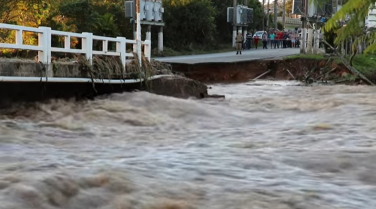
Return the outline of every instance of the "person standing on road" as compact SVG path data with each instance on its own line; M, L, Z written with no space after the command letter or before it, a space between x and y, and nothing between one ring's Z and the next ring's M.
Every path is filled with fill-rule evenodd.
M267 46L268 36L266 32L265 31L262 37L263 49L267 49Z
M239 54L239 51L241 55L242 53L241 54L243 42L243 37L241 32L238 32L238 34L235 39L237 51L237 53L235 54Z
M275 35L275 46L274 44L275 48L279 48L279 39L280 41L279 36L279 32L276 32Z
M283 48L286 48L287 46L287 42L288 36L287 32L284 32L283 37Z
M258 43L259 37L256 35L254 38L254 43L256 50L258 47Z
M296 34L296 47L299 48L300 48L300 35L298 34Z
M247 46L247 48L248 50L252 48L252 33L249 33L248 31L246 39L247 41L246 40Z
M270 41L271 45L270 43L271 47L272 50L274 44L274 48L276 48L275 41L275 36L276 36L274 32L270 34Z
M297 34L293 33L291 35L291 46L292 48L296 48L296 44L295 46L296 42L296 35Z
M277 47L280 48L284 47L283 46L282 41L283 43L283 32L280 32L277 34L278 38Z

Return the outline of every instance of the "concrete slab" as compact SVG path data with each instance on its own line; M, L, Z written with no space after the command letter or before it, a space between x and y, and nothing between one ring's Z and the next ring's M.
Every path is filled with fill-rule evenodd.
M205 63L225 63L238 62L254 60L277 58L292 55L300 53L300 49L296 48L296 49L291 48L281 49L264 49L260 48L256 50L257 49L246 50L242 51L242 55L236 55L236 51L230 52L199 55L193 55L181 56L171 57L153 58L156 60L161 62L174 63L188 64Z

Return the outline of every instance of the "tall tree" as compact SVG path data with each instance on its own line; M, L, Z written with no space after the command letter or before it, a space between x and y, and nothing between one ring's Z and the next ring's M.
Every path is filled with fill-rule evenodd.
M190 49L194 44L203 45L209 45L214 43L214 37L216 30L214 19L216 11L210 0L185 0L181 1L171 0L165 0L163 3L165 9L164 20L166 22L165 33L167 38L166 43L171 47L177 49L185 48Z
M258 0L248 0L248 6L249 8L253 8L253 22L254 23L250 24L249 28L253 30L259 30L263 29L263 22L259 20L261 20L265 16L264 12L264 8L260 1Z
M132 37L132 26L129 20L124 15L124 1L116 0L0 0L0 22L34 27L45 26L50 27L55 30L75 32L91 32L96 35ZM206 46L215 46L222 43L230 43L232 32L231 24L227 22L227 7L232 7L232 1L228 0L164 0L163 3L165 8L164 19L166 25L164 29L165 36L165 46L177 49L188 48L195 45ZM264 18L264 9L259 0L248 0L248 7L253 9L253 23L249 24L249 30L260 30L264 24L260 20ZM14 31L8 30L0 30L0 40L11 43L15 41ZM37 44L37 35L33 33L27 33L24 37L24 43L33 44ZM54 36L51 43L55 46L63 46L63 38ZM79 43L78 39L72 41L72 45ZM154 40L157 36L151 36ZM239 3L245 3L239 0Z
M90 32L95 26L97 19L99 15L97 11L94 10L93 6L90 2L89 0L73 0L75 1L65 2L59 7L60 14L64 16L64 18L67 18L67 23L70 24L75 24L77 28L77 32Z
M292 14L292 12L293 0L286 0L285 7L286 8L284 8L286 12L288 15Z

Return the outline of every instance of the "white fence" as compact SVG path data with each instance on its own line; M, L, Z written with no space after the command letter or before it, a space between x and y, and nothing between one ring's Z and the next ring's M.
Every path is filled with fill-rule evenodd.
M138 49L135 45L140 44L144 47L144 53L146 58L150 61L151 53L151 42L148 40L137 43L136 40L130 40L123 37L116 37L118 38L100 36L96 36L91 33L75 33L52 30L48 27L40 27L38 28L7 24L0 23L0 29L14 30L16 35L15 43L0 43L0 48L27 50L34 50L38 51L38 61L47 64L51 64L51 53L53 52L76 53L85 54L87 59L92 62L93 55L119 56L123 65L123 69L125 70L126 62L126 57L133 57L133 53L127 53L126 44L131 44L134 46L132 50ZM23 44L23 31L38 33L38 45L27 45ZM64 48L52 47L52 35L64 37ZM82 42L82 49L75 49L71 48L71 37L81 38ZM97 51L93 50L93 41L95 40L102 41L102 51ZM108 51L108 42L116 42L116 51Z
M286 26L295 27L301 27L302 23L300 19L294 18L285 17L285 24ZM281 17L277 17L277 21L282 23L283 18Z

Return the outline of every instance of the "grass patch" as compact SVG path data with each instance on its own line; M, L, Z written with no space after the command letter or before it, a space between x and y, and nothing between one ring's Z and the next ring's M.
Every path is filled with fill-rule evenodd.
M376 56L374 55L368 55L363 54L359 55L356 55L353 60L353 64L356 69L364 71L376 71ZM297 55L292 55L284 57L284 60L295 59L306 59L321 60L325 60L330 58L328 57L324 57L323 55L317 54L295 54ZM341 60L334 56L331 58L336 62L341 64ZM350 57L351 56L346 56L346 58L349 62Z
M373 82L376 82L376 55L360 54L360 55L356 55L353 60L353 67ZM324 57L323 55L311 54L295 54L297 55L293 55L284 57L284 60L301 59L323 60L326 60L330 58L328 57ZM343 62L337 57L332 55L333 62L338 63L338 64ZM353 76L354 78L349 78L349 80L353 80L356 76L350 75L348 76ZM345 58L349 61L350 57L351 56L346 56Z
M356 55L353 60L353 67L363 74L369 79L373 82L375 82L376 80L376 56L374 55L367 55L364 54L360 55Z
M376 56L374 55L356 55L353 60L353 64L355 68L359 70L370 71L376 71Z
M287 56L283 58L284 60L295 59L307 59L320 60L329 59L323 56L324 55L312 54L295 54L297 55L293 55Z

